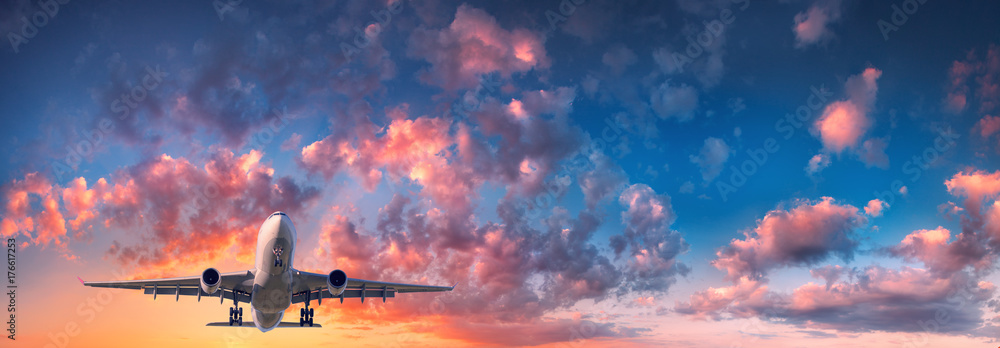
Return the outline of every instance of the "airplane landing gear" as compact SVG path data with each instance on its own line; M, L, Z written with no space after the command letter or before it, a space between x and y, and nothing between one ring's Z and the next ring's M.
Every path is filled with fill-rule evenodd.
M243 313L242 308L238 306L237 297L238 299L238 295L234 290L233 295L233 304L234 306L230 308L229 315L229 325L232 326L236 323L236 326L242 326L243 321L242 319Z
M232 326L235 324L237 326L242 326L242 320L243 312L241 307L231 307L230 310L229 325Z
M313 319L314 311L311 307L310 309L309 306L310 301L308 300L304 302L306 307L300 309L300 328L308 324L311 328L313 325Z

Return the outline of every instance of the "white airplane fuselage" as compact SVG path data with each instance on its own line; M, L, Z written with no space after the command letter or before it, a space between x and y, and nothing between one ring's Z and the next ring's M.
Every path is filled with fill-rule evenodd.
M293 256L296 238L296 230L289 217L283 213L277 212L268 217L260 228L258 235L255 262L256 269L252 291L250 304L253 321L256 327L264 333L278 326L282 319L284 311L291 305L292 293L292 269Z

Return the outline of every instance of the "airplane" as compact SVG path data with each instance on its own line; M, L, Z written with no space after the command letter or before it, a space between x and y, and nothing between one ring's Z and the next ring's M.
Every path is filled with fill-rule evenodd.
M295 270L292 265L297 233L291 219L284 213L279 211L271 214L261 225L258 235L254 268L246 271L221 273L214 268L208 268L198 276L118 281L83 281L84 286L107 288L140 289L155 300L157 295L174 295L177 302L181 295L203 297L218 296L221 302L232 299L233 305L229 311L229 322L209 322L206 326L244 326L240 302L249 303L254 326L264 333L278 327L295 327L295 322L282 322L284 311L293 304L303 303L297 327L322 327L313 323L314 310L309 305L314 298L320 306L324 298L339 298L341 303L347 298L360 298L363 303L366 298L394 298L396 293L452 291L456 286L434 286L373 281L348 277L344 271L337 269L325 275Z

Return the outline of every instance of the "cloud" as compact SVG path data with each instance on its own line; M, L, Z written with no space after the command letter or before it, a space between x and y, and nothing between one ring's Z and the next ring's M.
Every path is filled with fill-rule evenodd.
M616 75L621 75L627 67L636 63L637 62L637 58L634 52L622 44L616 44L611 46L608 50L602 57L602 63L611 68L611 71Z
M689 302L678 302L675 307L676 311L696 319L720 320L729 317L744 318L757 316L780 320L784 323L802 327L826 329L847 332L867 332L874 331L905 332L935 331L946 332L967 332L980 326L982 313L979 305L991 298L996 288L991 282L974 280L968 273L935 268L943 263L932 257L948 255L938 253L948 234L939 230L918 231L899 244L930 263L931 270L907 267L896 270L873 265L860 270L838 266L827 266L810 270L811 275L823 280L825 284L807 283L796 288L789 294L769 291L766 283L746 277L735 279L734 285L700 291L692 295ZM930 249L913 248L915 242L933 245ZM950 319L942 323L941 312L948 313Z
M594 0L588 2L583 6L567 6L564 8L572 10L564 23L556 23L560 30L565 33L580 39L583 44L590 45L608 37L613 32L609 29L621 23L623 9L614 0Z
M60 206L61 194L70 194L67 198L72 205L72 214L76 215L83 213L83 217L77 217L81 224L90 218L86 212L90 207L87 198L75 196L76 189L61 190L58 186L51 184L49 180L39 173L32 172L25 175L23 179L15 180L0 187L6 202L0 222L0 236L9 237L20 234L30 238L31 244L43 246L53 245L61 250L67 259L75 258L66 250L67 232L66 219Z
M865 113L854 104L848 101L840 101L832 104L826 108L823 114L816 124L816 130L819 133L825 149L833 153L840 153L845 149L856 145L861 137L871 125L871 121L866 117Z
M955 273L963 270L968 266L972 265L979 269L987 268L990 264L990 259L984 257L987 253L974 235L958 234L955 241L951 241L950 231L938 225L936 229L928 230L924 229L915 231L906 236L899 244L889 249L892 254L909 261L918 261L923 263L930 271L945 275Z
M888 168L889 160L885 151L888 145L888 138L864 138L874 123L869 114L874 105L878 88L876 82L881 75L881 71L874 68L867 68L861 74L852 76L844 83L848 99L829 103L811 127L810 132L821 140L824 154L818 158L814 156L812 160L819 161L814 168L811 163L807 170L811 174L817 172L827 165L821 165L824 159L828 160L829 154L838 154L848 151L857 156L868 167Z
M336 264L353 277L395 279L399 281L441 283L461 282L461 286L451 293L437 298L431 303L416 297L396 298L394 305L371 311L357 303L345 303L344 308L316 310L325 311L337 321L356 324L382 322L389 318L415 332L426 332L442 338L460 339L481 344L524 344L524 336L503 334L530 322L533 332L555 342L567 339L558 331L575 322L549 318L546 314L585 299L601 300L622 283L623 273L589 241L602 221L596 216L584 211L572 217L565 209L555 208L550 216L540 221L540 229L534 228L525 215L527 211L512 202L504 200L496 207L500 222L487 222L477 226L453 224L455 213L435 208L426 201L416 201L397 193L378 213L374 229L366 229L339 214L325 220L321 242L313 250L316 265ZM602 325L596 337L630 337L635 334L633 329L608 323ZM455 233L470 235L469 243L455 244L447 241ZM463 211L459 217L466 222L473 218ZM660 280L652 275L644 281ZM484 331L496 334L482 335Z
M1000 136L994 136L1000 133L1000 117L988 115L985 115L979 120L973 128L973 133L978 133L981 139L989 141L992 138L997 147L997 151L1000 151L1000 141L996 141Z
M97 211L93 208L96 206L98 198L107 188L107 183L104 178L100 178L97 183L92 189L87 189L87 184L84 178L80 177L71 181L68 187L62 191L62 196L68 215L75 218L69 222L73 230L80 231L84 227L83 225L96 217Z
M760 307L767 303L768 286L759 280L754 280L747 277L742 277L737 279L734 285L722 287L710 287L706 290L697 291L692 295L687 303L678 301L675 305L675 311L698 320L720 320L725 309L733 307ZM752 314L744 311L743 315Z
M872 217L878 217L882 215L882 211L887 205L886 203L878 199L871 199L864 208L866 214Z
M825 285L809 283L797 288L777 306L770 308L773 315L800 326L851 332L867 332L875 330L895 332L964 332L978 327L982 313L977 304L991 297L996 287L988 282L969 283L966 275L960 273L940 278L925 270L906 267L896 270L875 266L870 266L861 271L850 271L851 277L858 282L837 282ZM944 326L939 321L941 312L948 313L949 319Z
M289 151L294 149L298 149L302 139L302 134L294 133L280 145L280 151Z
M206 263L219 262L224 254L218 251L232 249L238 260L251 263L257 225L274 210L282 210L294 216L307 217L304 211L319 198L319 188L297 184L289 177L274 177L274 169L259 162L263 154L254 151L238 156L227 150L220 150L211 155L200 168L185 158L174 158L166 154L154 157L116 172L109 181L98 208L105 225L113 230L136 231L129 234L129 241L138 236L144 242L136 244L115 240L107 252L110 259L124 266L138 265L143 271L135 277L155 277L176 272L178 268L202 268Z
M813 156L809 161L805 169L808 174L811 175L817 174L830 165L830 156L826 154L821 153Z
M689 269L675 258L688 249L679 233L668 229L674 219L667 196L657 195L647 187L639 192L624 232L610 237L621 245L614 261L591 240L604 219L592 211L602 200L616 196L627 180L623 170L598 151L589 155L584 164L563 170L559 163L582 151L586 138L581 130L568 122L577 90L566 87L524 92L504 103L488 96L467 119L450 119L424 116L411 117L406 106L386 111L392 121L381 130L373 128L355 132L351 137L331 136L304 147L298 163L306 170L329 179L344 172L371 191L384 179L404 186L392 187L393 199L379 210L374 229L361 218L340 211L324 218L320 242L313 251L317 265L339 264L353 276L416 282L446 283L459 282L464 285L451 294L434 332L438 337L476 337L470 330L496 330L522 323L532 323L540 333L561 329L564 323L546 316L586 299L600 301L613 295L630 296L634 292L663 292ZM424 300L400 298L384 313L373 313L349 306L331 313L335 320L356 323L383 322L386 315L400 323L425 324L412 319L429 305ZM588 208L574 214L561 207L524 204L547 192L549 185L561 185L576 174ZM499 221L484 221L478 214L478 195L487 183L498 184L506 189L495 210ZM624 337L635 334L635 328L612 326L602 334ZM473 342L522 342L518 337L482 337ZM338 250L354 243L338 244L340 240L355 240L357 250ZM529 214L547 214L541 220L529 219Z
M621 216L626 225L624 234L611 237L610 244L617 258L622 256L627 249L629 251L625 276L629 281L628 287L632 290L643 291L661 290L665 291L675 280L676 275L686 275L690 268L676 260L679 255L687 252L689 247L679 232L670 230L670 225L677 219L670 203L670 196L657 194L648 186L641 184L634 184L625 190L619 198L620 203L628 208Z
M671 86L669 81L663 83L658 87L651 90L650 102L654 113L662 119L673 118L682 122L690 120L694 117L694 113L698 106L698 92L691 86L684 84L677 86Z
M985 228L986 233L994 240L1000 240L1000 201L995 201L989 208L985 218L986 219Z
M983 139L988 138L994 134L1000 132L1000 117L995 116L985 115L976 125L974 129L979 129L979 134Z
M698 156L690 155L689 157L691 162L698 165L703 179L707 184L715 179L721 172L730 155L730 147L722 139L710 137L705 140Z
M943 101L943 107L946 111L957 114L965 110L967 106L976 101L980 102L978 113L992 113L998 110L1000 103L1000 47L991 44L982 58L974 50L967 53L965 60L955 60L948 72L949 84L946 88L946 95Z
M376 136L374 131L356 133L356 140L340 139L335 134L303 147L298 163L309 172L319 174L328 179L348 168L352 169L367 190L373 190L382 178L383 170L389 174L393 180L408 178L419 181L426 172L424 163L438 161L438 155L454 142L449 133L450 123L444 119L420 117L415 119L397 118L390 123L383 136Z
M794 20L794 24L792 28L796 39L796 48L803 48L831 38L833 34L829 27L830 24L835 23L841 18L841 0L818 0L805 12L801 12L795 15Z
M875 167L883 169L889 169L889 160L885 151L888 145L885 139L881 138L866 139L857 150L857 154L861 160L866 166L866 168Z
M474 88L479 82L479 77L488 73L497 72L506 77L514 73L525 72L538 68L544 69L550 65L544 46L545 38L541 34L524 29L507 30L500 27L495 18L481 10L465 4L458 7L454 20L447 28L438 29L416 28L410 36L407 54L411 57L424 59L432 66L418 76L425 83L439 86L447 90L455 90L461 88Z
M574 319L538 320L533 320L521 323L512 323L505 325L499 325L471 322L457 318L449 318L443 322L435 323L415 324L409 328L415 332L432 332L443 338L461 340L467 342L475 342L485 345L516 346L532 346L563 342L574 339L568 333L577 332L587 329L588 338L621 337L636 337L638 333L629 328L618 326L613 323Z
M609 158L601 152L594 151L589 158L594 168L581 174L579 178L580 187L584 194L584 200L588 208L592 209L601 201L613 195L627 183L627 176L623 170Z
M844 85L848 95L848 99L834 102L827 106L815 123L813 129L814 134L818 134L824 146L824 150L834 153L839 153L848 148L857 146L861 138L873 123L867 114L874 103L877 90L876 80L881 76L881 71L873 68L868 68L861 74L850 77Z
M707 90L719 84L725 72L725 66L723 59L726 53L726 34L730 31L722 30L705 46L696 46L704 50L704 58L701 52L692 58L690 52L680 51L669 45L655 49L652 54L652 58L659 68L660 72L669 75L688 73L692 74L703 88ZM701 24L688 24L681 30L692 38L707 29ZM730 3L720 2L711 5L717 7L702 14L710 17L717 17L721 10L729 11ZM724 25L716 19L716 24Z
M979 170L971 170L957 173L949 179L945 181L945 185L949 193L957 197L965 197L964 206L967 212L974 218L979 219L981 214L981 208L984 201L989 200L994 200L1000 192L1000 171L990 173Z
M853 236L854 231L867 223L867 219L859 213L859 209L849 205L837 204L831 197L825 197L818 201L799 200L793 203L794 207L788 210L776 209L769 212L764 218L759 220L755 229L744 232L745 238L741 240L735 239L716 253L717 259L712 262L713 266L727 272L727 279L736 280L744 276L748 276L754 279L764 276L769 270L777 267L810 265L825 260L833 254L844 260L851 260L859 244L858 240Z
M679 189L680 194L681 193L693 193L695 188L694 184L690 181L687 181L683 183Z
M765 237L734 241L716 254L720 257L712 264L726 271L734 285L698 291L686 302L677 302L675 311L693 318L717 320L758 316L775 319L794 326L852 332L886 331L891 332L938 332L989 335L988 322L983 320L983 306L996 292L996 285L982 279L994 266L1000 222L1000 202L996 201L980 210L982 202L995 200L1000 188L994 187L996 173L968 170L956 174L944 183L952 195L965 198L966 209L954 207L954 214L962 214L963 233L954 235L944 227L916 230L904 237L898 244L878 250L880 254L922 264L922 268L904 266L894 269L873 265L860 269L831 264L809 271L813 277L823 280L821 284L810 282L798 287L788 294L766 290L767 277L754 277L775 266L810 264L831 254L852 255L857 244L849 236L833 238L850 241L840 247L820 246L802 249L805 244L794 240L815 240L812 233L797 233L814 227L859 226L865 222L854 207L834 205L829 197L818 203L802 204L784 214L787 216L816 216L825 214L805 214L801 208L827 205L821 210L848 212L832 220L800 219L797 228L771 239L794 245L790 248L768 248ZM884 206L880 200L871 200L866 208L866 213L875 217ZM755 231L765 230L766 222L776 215L772 212L759 222ZM806 257L793 257L791 253L771 250L807 250ZM940 313L948 313L947 321Z

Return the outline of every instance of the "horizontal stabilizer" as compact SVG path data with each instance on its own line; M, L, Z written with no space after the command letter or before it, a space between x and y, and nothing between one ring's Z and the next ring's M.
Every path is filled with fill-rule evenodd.
M307 324L304 326L300 326L299 322L280 322L277 327L303 327L308 328L311 327ZM213 322L206 324L206 326L225 327L239 327L235 322L232 326L227 322ZM242 323L242 327L255 327L254 323L250 321L246 321ZM323 327L319 324L314 324L311 328L320 328Z

